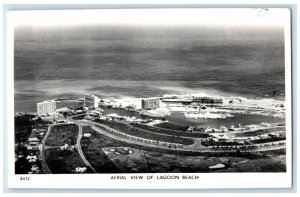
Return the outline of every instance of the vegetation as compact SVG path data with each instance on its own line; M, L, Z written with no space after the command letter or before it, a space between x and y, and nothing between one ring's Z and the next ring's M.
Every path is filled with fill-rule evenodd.
M157 134L145 131L128 125L119 122L113 121L109 121L97 119L96 122L100 123L117 130L122 132L123 133L135 136L152 140L161 141L165 142L182 144L186 145L190 145L194 143L194 140L186 138L182 138L178 136L172 136Z
M19 144L19 143L27 141L29 136L31 135L32 128L37 124L42 121L39 117L39 119L34 121L33 118L35 117L34 115L26 114L25 115L17 116L16 115L14 120L15 122L15 142Z
M82 114L74 116L73 115L72 119L77 120L83 120L85 116L88 116L85 114Z
M32 129L35 128L43 126L50 123L49 121L45 121L40 118L34 119L35 117L35 115L27 114L23 114L25 115L15 116L14 123L15 121L15 142L17 143L26 142L31 134Z
M124 146L138 149L147 151L147 154L157 155L168 154L172 154L174 158L181 154L183 156L196 154L191 152L187 153L180 151L169 150L165 150L157 148L153 148L145 147L138 145L134 144L130 144L120 141L115 140L105 136L95 131L89 127L83 127L83 133L90 133L93 135L88 138L82 138L81 144L83 152L86 158L96 171L98 173L123 173L125 172L115 166L108 156L103 152L102 148L107 147L117 147ZM147 160L147 164L155 165L153 161L151 163L151 157L144 157L150 161ZM170 161L169 165L174 168L174 162ZM128 172L132 170L127 168ZM141 171L136 171L139 172Z
M241 172L286 172L286 166L285 161L282 161L282 160L275 157L268 157L266 158L251 160L247 162L236 166L237 170Z
M272 137L263 139L251 140L252 143L257 144L266 143L279 141L287 139L286 138L282 136L283 137Z
M15 163L15 174L28 174L28 173L31 169L32 165L27 161L25 157L21 158L19 158Z
M242 144L236 141L229 142L223 141L214 141L202 140L201 143L203 146L231 146L242 145Z
M144 147L139 145L126 143L124 142L115 140L105 136L95 131L89 127L83 127L83 133L87 132L92 134L92 136L88 138L83 138L81 142L83 151L87 159L98 173L129 173L136 169L136 173L155 172L209 172L208 166L220 163L219 158L222 157L230 158L230 165L242 161L250 159L256 160L261 158L261 161L267 161L273 158L261 153L253 153L245 152L247 153L235 152L231 153L227 152L223 153L219 152L213 153L197 153L189 151L181 151ZM101 149L105 147L115 147L115 150L118 150L118 147L129 147L142 150L141 155L134 155L130 160L130 155L121 155L118 157L126 157L126 159L117 158L118 161L129 161L127 162L121 162L113 163L107 155ZM142 162L146 162L148 169L143 168L137 169L135 168L133 164L138 165L137 158L143 160ZM250 172L254 170L249 168L250 169L245 169L245 172ZM235 167L234 172L239 171ZM270 171L276 171L276 169L270 169ZM131 165L134 169L130 169ZM223 172L227 172L225 168ZM229 171L232 168L228 168Z
M272 157L280 155L286 155L286 149L280 149L278 150L270 150L262 152L264 153L264 154Z
M104 136L96 132L89 127L84 126L83 129L83 133L91 133L93 137L87 138L82 138L81 141L81 147L84 154L86 158L96 171L96 172L101 173L118 173L117 169L108 157L102 150L103 147L118 146L122 145L122 142L118 143L120 142L112 141L111 139Z
M183 126L174 124L167 122L164 122L160 123L154 126L159 127L161 127L162 128L174 130L181 131L185 131L187 130L189 126Z
M50 133L45 144L48 146L61 146L65 144L72 145L76 144L76 142L79 130L78 125L74 124L60 124L58 125L53 125Z
M52 173L57 174L76 173L74 171L76 167L87 167L87 171L84 173L92 173L92 170L87 166L85 164L82 160L77 150L78 149L68 150L61 150L58 148L53 148L45 150L45 157L47 164L50 169Z
M229 156L236 155L236 153L226 152L210 152L206 153L189 151L189 150L184 151L180 150L168 149L164 149L151 147L147 147L135 144L123 142L121 141L115 140L99 133L87 126L83 126L83 133L87 132L92 134L92 136L88 138L82 138L81 142L82 148L86 145L94 144L97 151L104 147L108 147L125 146L148 151L153 152L176 155L197 156L209 156L207 157L214 156ZM240 153L237 155L242 156L250 157L248 156L252 153ZM86 152L83 150L84 153L87 159L87 157Z
M21 115L15 116L15 153L17 157L17 159L15 162L15 173L18 174L28 174L29 171L31 171L32 163L29 163L26 157L31 154L35 155L39 155L39 150L28 150L25 144L28 144L28 137L32 137L37 135L31 131L34 129L38 129L37 130L46 128L48 122L44 121L40 118L35 119L35 115L27 114L23 114L25 115ZM39 161L39 160L33 164L36 165L41 169L41 165ZM39 140L42 136L38 136Z
M257 131L252 131L237 133L234 135L237 137L244 137L257 136L262 135L270 132L267 130L255 130Z
M143 124L135 123L131 123L131 125L137 128L139 128L151 131L152 132L164 134L173 136L174 135L178 137L182 136L183 137L190 137L205 138L209 137L209 134L203 133L190 133L177 131L163 128L155 127L158 125L154 126L150 126Z

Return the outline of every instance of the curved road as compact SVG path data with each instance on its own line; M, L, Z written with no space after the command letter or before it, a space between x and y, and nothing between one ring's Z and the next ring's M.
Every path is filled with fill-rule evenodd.
M77 140L77 145L76 143L78 152L79 153L81 158L85 164L91 168L95 173L96 171L90 164L86 159L82 151L81 146L81 139L83 135L82 134L82 125L81 125L77 123L76 124L78 125L79 129Z
M48 128L47 132L42 142L41 150L40 151L40 156L42 161L42 165L45 173L47 174L51 174L52 173L50 169L47 164L46 160L45 159L45 155L44 151L49 148L56 148L61 146L53 147L48 146L45 144L49 135L51 131L51 129L53 125L50 125ZM94 172L96 172L95 170L86 159L82 151L80 142L82 137L82 127L80 124L74 123L78 125L79 130L77 138L77 142L76 144L78 152L81 158L85 164L85 165L90 167Z
M143 131L143 132L157 135L169 136L169 137L173 135L162 133L152 132L154 131L144 129L139 127L135 127L130 124L131 123L126 123L118 121L115 121L123 124L125 124L130 127L133 128ZM184 138L193 140L194 141L193 144L188 145L184 145L187 147L191 147L196 145L197 143L201 138L196 137L180 136L180 138ZM167 142L168 143L176 144L177 143ZM201 143L200 145L202 146ZM174 129L173 131L175 131Z
M89 126L97 132L116 140L122 141L127 143L139 145L147 147L164 149L169 150L183 151L194 152L203 152L201 153L210 152L235 152L237 149L241 152L255 152L273 150L282 149L286 148L285 145L285 141L272 142L268 143L254 145L253 149L241 149L242 146L227 146L226 149L218 149L211 147L205 147L201 145L201 140L194 137L195 143L191 145L182 145L174 143L168 143L160 141L152 140L147 139L126 134L102 124L86 120L76 120L72 119L71 121L77 125L78 125L79 129L76 146L79 154L83 162L88 166L95 172L95 170L86 159L82 151L81 146L81 139L83 135L82 130L82 125ZM48 148L52 148L45 145L45 143L50 133L52 125L50 125L43 141L41 150L40 154L41 154L42 163L45 173L52 173L48 166L45 160L44 151Z
M52 125L51 124L48 128L47 132L42 142L42 146L40 152L40 154L42 162L43 170L44 168L44 173L49 174L51 174L52 173L47 164L45 158L44 153L44 149L45 151L46 147L45 143L51 131L51 129Z
M74 120L79 124L89 126L96 131L106 136L116 140L123 141L129 143L148 147L165 149L170 150L186 151L195 152L234 152L237 150L236 147L240 148L243 146L226 146L226 149L217 149L210 147L205 147L201 145L200 140L197 140L192 146L190 145L186 146L182 145L180 146L174 143L167 143L163 142L155 143L157 141L147 139L126 134L106 126L99 123L93 122L86 120ZM272 150L283 149L286 147L284 141L277 141L279 142L274 142L255 145L253 149L239 149L240 152L255 152ZM170 148L168 145L171 144L173 145ZM164 146L163 144L168 144ZM103 127L99 128L98 126ZM173 146L176 145L176 148Z

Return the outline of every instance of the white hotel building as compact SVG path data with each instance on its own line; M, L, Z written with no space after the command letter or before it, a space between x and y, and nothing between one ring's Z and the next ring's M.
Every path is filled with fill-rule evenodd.
M91 95L86 95L84 98L84 106L90 108L98 108L98 106L99 100L97 96Z
M38 103L37 104L37 114L40 115L45 115L54 113L56 110L56 101L50 100L49 101L45 101Z

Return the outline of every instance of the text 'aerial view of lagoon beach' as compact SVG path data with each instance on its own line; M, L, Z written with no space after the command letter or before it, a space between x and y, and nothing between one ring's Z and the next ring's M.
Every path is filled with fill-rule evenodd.
M15 174L148 173L207 173L286 172L286 107L284 26L267 20L270 9L248 9L241 14L251 19L243 23L236 17L230 22L222 19L223 15L215 16L218 20L211 23L209 18L194 18L193 23L185 23L181 21L164 22L164 17L159 21L140 20L136 17L130 18L128 23L101 20L88 23L82 23L72 20L68 25L56 24L20 23L14 27L14 89L15 153ZM185 178L197 178L197 175ZM123 22L121 14L119 20Z

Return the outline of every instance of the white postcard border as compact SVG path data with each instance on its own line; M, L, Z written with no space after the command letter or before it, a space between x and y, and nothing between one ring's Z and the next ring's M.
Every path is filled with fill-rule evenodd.
M69 175L43 174L35 175L14 175L14 163L15 159L14 154L14 98L13 94L14 90L13 71L13 30L12 26L14 21L8 13L8 24L9 26L7 35L8 41L8 63L7 67L9 70L9 85L8 89L10 94L8 96L9 105L7 118L9 123L7 128L9 141L8 156L9 156L8 165L9 170L8 175L8 188L55 188L102 189L189 189L232 188L290 188L292 183L291 175L292 147L292 143L291 138L292 134L291 119L292 115L291 110L291 40L290 21L286 21L285 34L285 40L286 90L286 101L287 111L286 115L287 145L287 173L191 173L159 173L127 174L119 174L127 177L127 180L115 180L111 179L112 175L118 174L91 174ZM174 176L191 175L198 175L201 179L194 180L160 179L154 178L162 175ZM131 180L129 176L143 175L145 179L139 180ZM20 177L29 177L29 181L21 181Z

